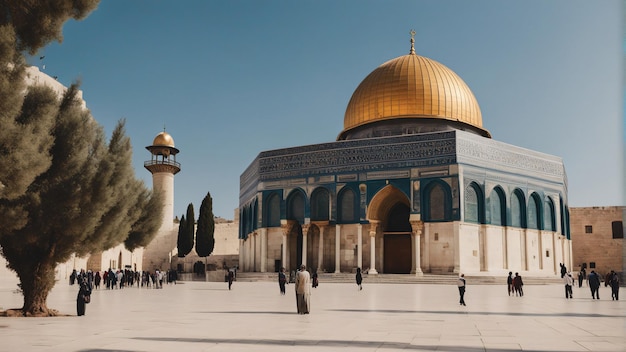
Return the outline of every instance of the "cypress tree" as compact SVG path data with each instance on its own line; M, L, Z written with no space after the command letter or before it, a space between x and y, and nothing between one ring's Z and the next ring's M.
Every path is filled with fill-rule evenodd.
M199 215L196 234L196 251L199 257L208 257L213 251L215 242L214 235L215 224L213 211L212 210L212 199L209 191L202 202Z
M179 224L177 243L178 257L185 257L187 253L185 253L185 243L184 239L186 231L185 229L186 225L186 222L185 215L182 215Z
M194 246L195 222L195 217L193 204L189 203L186 214L186 223L185 232L183 236L184 252L185 256L191 252Z

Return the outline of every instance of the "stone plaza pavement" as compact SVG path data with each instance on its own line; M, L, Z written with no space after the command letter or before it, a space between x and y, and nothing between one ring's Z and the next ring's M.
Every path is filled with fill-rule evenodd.
M363 290L359 292L355 284L321 282L319 287L312 290L311 313L307 315L296 315L294 285L287 285L287 295L280 296L277 282L235 282L230 292L226 283L204 282L182 282L159 289L95 290L85 316L77 317L75 305L77 287L59 281L48 298L48 306L68 315L50 318L0 318L0 351L316 351L510 351L626 351L626 300L612 301L609 289L602 287L600 293L601 300L592 300L588 288L574 288L574 299L565 300L563 285L525 285L525 297L508 297L505 285L473 285L468 281L465 307L458 305L458 289L453 285L415 284L368 284L365 278ZM21 307L23 297L15 291L15 283L2 282L0 286L0 310Z

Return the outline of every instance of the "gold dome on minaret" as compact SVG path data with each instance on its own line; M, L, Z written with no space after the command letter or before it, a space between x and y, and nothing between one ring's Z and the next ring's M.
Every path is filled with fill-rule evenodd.
M155 146L160 146L175 147L174 141L170 134L169 134L164 131L158 134L154 139L152 145Z
M411 49L409 54L385 62L368 75L355 90L348 104L344 118L344 128L338 139L344 139L349 131L369 124L392 120L419 120L442 120L449 124L473 131L485 137L491 137L489 132L482 127L482 115L478 104L473 94L467 85L456 73L437 61L415 54L414 47L414 31L411 31Z

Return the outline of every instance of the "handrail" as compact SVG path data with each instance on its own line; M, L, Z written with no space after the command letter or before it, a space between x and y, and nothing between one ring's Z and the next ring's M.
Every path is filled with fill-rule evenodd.
M174 166L180 168L180 163L174 161L166 160L151 160L149 161L145 161L144 164L145 167L155 165L167 165Z

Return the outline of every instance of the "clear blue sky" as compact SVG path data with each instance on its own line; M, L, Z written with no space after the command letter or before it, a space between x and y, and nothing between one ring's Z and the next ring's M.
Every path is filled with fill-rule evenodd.
M231 219L238 204L239 176L261 151L334 141L343 127L343 117L349 98L360 82L381 63L409 52L409 30L416 29L416 52L448 66L466 82L478 100L483 116L483 124L496 140L563 157L569 182L570 207L623 205L624 138L622 80L623 50L622 1L553 0L509 1L488 0L426 1L319 0L311 1L105 1L85 20L65 24L63 44L51 43L30 61L66 85L79 78L87 106L109 135L118 119L125 118L133 146L136 174L152 187L151 175L142 164L151 157L145 148L165 126L175 141L182 170L175 178L175 216L184 214L188 203L193 203L197 214L202 198L210 191L216 215Z

